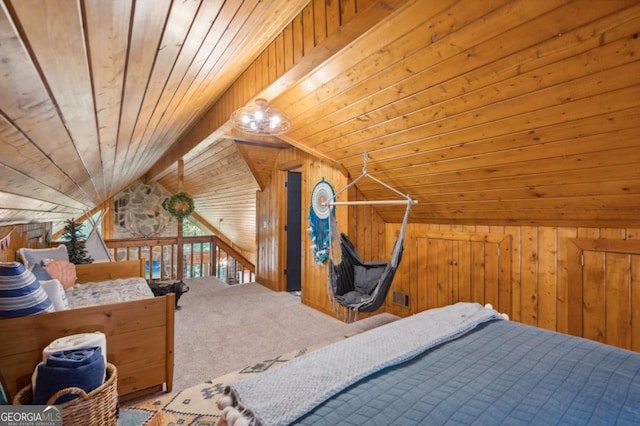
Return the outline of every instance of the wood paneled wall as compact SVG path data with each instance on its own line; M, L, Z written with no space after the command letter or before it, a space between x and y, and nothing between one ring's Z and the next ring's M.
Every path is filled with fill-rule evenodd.
M257 242L256 265L256 281L275 291L285 291L286 283L284 276L284 256L286 256L286 247L283 238L283 229L285 218L282 206L285 199L284 182L284 174L274 171L269 183L263 190L257 192L256 211L256 234Z
M349 222L348 235L364 261L379 260L389 260L392 248L387 251L385 235L385 223L372 206L362 205L360 206L348 206ZM366 199L356 187L350 188L348 196L350 201L364 201Z
M278 156L271 180L264 190L257 193L257 229L258 249L256 267L256 281L276 291L284 291L286 287L286 279L284 272L286 261L286 231L285 231L287 200L285 188L286 170L295 170L301 172L302 184L302 195L301 199L302 209L301 273L302 300L304 303L326 312L331 312L326 289L326 267L316 263L313 259L310 237L307 230L311 196L314 185L323 178L332 184L336 191L347 185L347 179L341 172L330 165L293 148L282 151ZM350 223L347 209L337 211L337 218L344 230L349 229ZM346 201L347 193L339 198Z
M257 193L257 229L258 249L256 267L256 281L276 291L284 291L286 287L286 277L284 273L286 262L286 233L285 229L287 204L285 185L287 170L301 171L302 176L302 211L301 272L302 302L326 313L333 314L333 310L327 295L327 264L318 264L313 260L312 249L309 233L306 231L313 187L323 178L332 184L334 190L338 191L349 183L340 170L295 148L284 150L279 154L270 180L265 189ZM336 216L342 232L347 232L364 260L383 260L388 258L391 251L386 248L385 223L371 206L349 207L337 206ZM365 199L356 188L352 187L339 197L340 201Z
M640 350L640 240L640 229L491 226L468 226L409 224L405 244L405 254L386 304L386 311L405 317L424 309L465 300L491 303L516 321L550 330L574 334L636 350ZM486 252L476 257L461 244L454 243L465 239L480 241L509 242L500 254L502 263L493 262ZM410 293L411 305L408 310L392 303L391 293L395 290ZM386 224L387 248L391 245L400 224ZM484 282L484 290L478 293L466 292L465 288L475 282ZM442 242L439 250L425 249L424 238ZM423 294L442 294L443 290L447 296L421 304ZM444 274L442 259L443 254L450 257L444 260ZM508 287L499 287L504 283L508 283Z
M5 262L16 261L16 253L19 248L43 248L47 247L47 240L51 235L52 228L50 223L33 223L11 226L4 226L0 227L0 239L5 238L10 232L10 243L6 249L0 250L0 261Z

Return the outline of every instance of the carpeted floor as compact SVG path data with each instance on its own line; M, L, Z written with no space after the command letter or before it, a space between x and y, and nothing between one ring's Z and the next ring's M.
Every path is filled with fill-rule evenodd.
M192 387L173 393L160 395L154 398L139 401L134 405L129 405L121 408L118 421L118 426L153 426L186 425L211 426L225 424L222 420L219 424L222 412L217 407L216 402L221 397L226 386L238 380L250 377L281 365L287 361L310 352L332 342L325 343L305 348L252 365L215 379L209 380Z
M311 347L361 332L395 320L396 316L384 313L346 325L341 319L324 314L302 304L299 297L285 292L274 292L256 283L229 286L213 277L186 280L190 288L189 292L184 294L179 302L181 309L176 312L175 335L175 360L173 393L154 395L125 403L122 408L147 406L151 402L154 407L162 406L165 401L184 397L180 391L190 388L202 389L212 386L211 379L223 377L231 372L243 370L246 366L260 365L265 360L273 360L283 354L296 353L302 348Z

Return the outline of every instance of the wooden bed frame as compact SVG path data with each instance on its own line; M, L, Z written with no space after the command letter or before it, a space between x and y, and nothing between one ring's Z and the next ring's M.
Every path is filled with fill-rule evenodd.
M57 338L78 333L100 331L105 333L107 341L107 360L117 367L117 388L121 401L164 390L171 392L173 380L174 356L174 327L175 297L173 293L165 296L120 303L79 308L19 318L0 319L0 379L10 401L21 388L29 384L33 370L42 359L42 350ZM76 265L77 282L81 283L139 276L145 277L144 261L130 261Z

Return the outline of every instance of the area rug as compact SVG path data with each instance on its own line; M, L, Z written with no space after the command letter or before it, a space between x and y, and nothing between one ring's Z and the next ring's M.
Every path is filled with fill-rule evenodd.
M149 399L121 408L118 422L119 426L176 426L181 425L204 426L214 426L221 417L221 412L217 407L216 402L222 394L226 386L238 380L250 377L270 369L275 368L290 360L342 339L340 338L335 340L301 349L242 369L226 375L174 393L162 394L156 398Z

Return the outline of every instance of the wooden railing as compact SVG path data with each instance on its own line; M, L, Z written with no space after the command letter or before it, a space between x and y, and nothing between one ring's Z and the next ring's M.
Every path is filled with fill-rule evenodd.
M179 278L191 278L207 276L214 276L229 284L235 284L255 281L255 266L239 252L215 236L200 236L198 237L183 237L183 265L184 277ZM104 240L113 258L117 261L140 259L146 259L146 269L147 278L153 281L177 280L178 261L177 256L177 238L173 237L166 238L113 240Z

